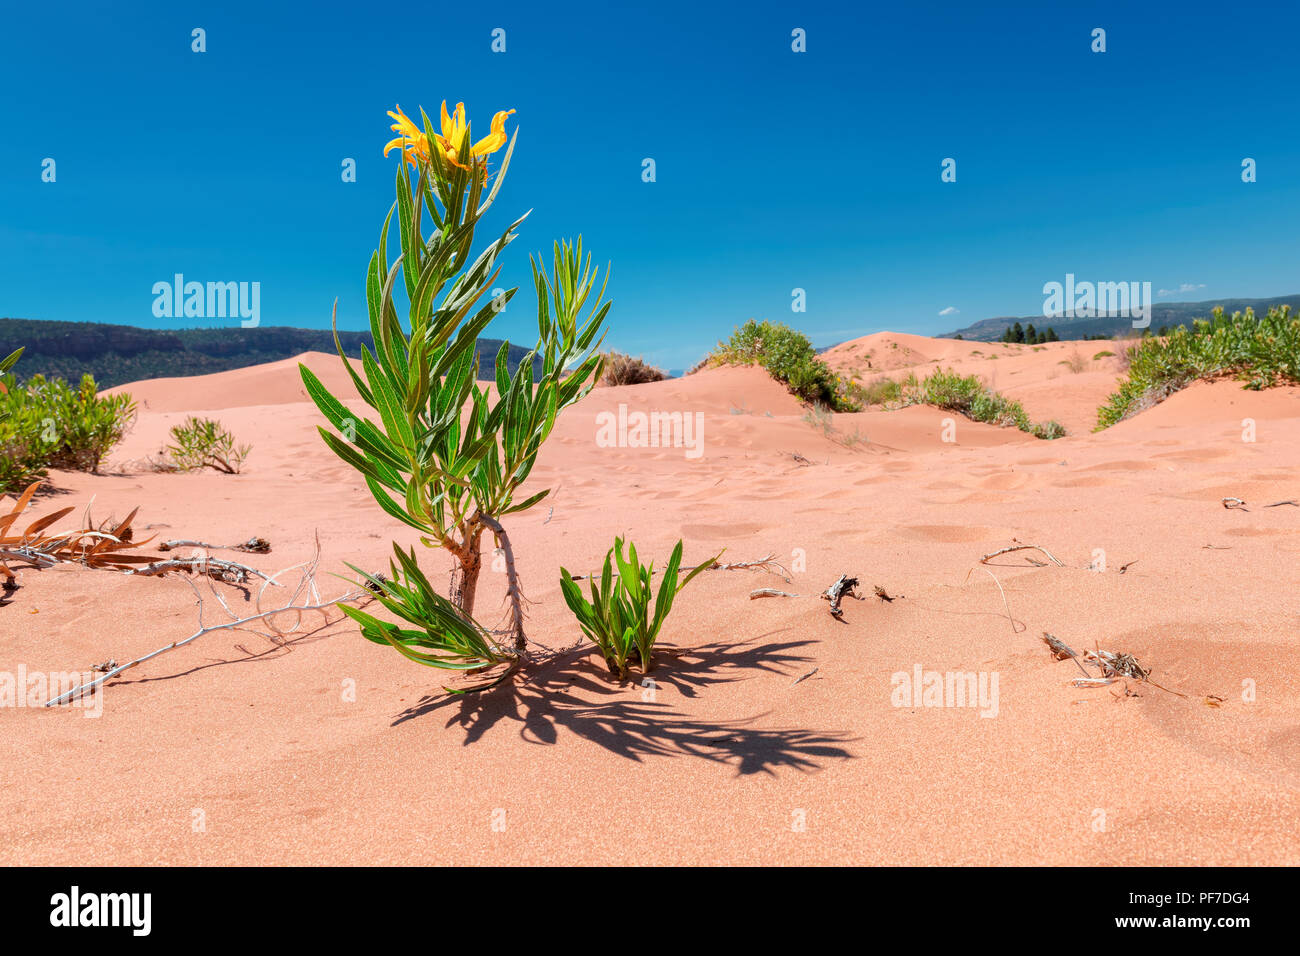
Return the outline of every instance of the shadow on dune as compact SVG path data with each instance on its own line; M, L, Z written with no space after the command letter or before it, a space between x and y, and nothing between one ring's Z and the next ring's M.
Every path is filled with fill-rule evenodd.
M851 757L844 745L853 739L842 733L754 727L761 714L744 721L718 721L692 717L654 700L663 688L673 688L684 697L697 698L706 687L738 681L762 672L790 675L794 666L811 660L795 651L811 641L790 641L781 643L731 645L718 642L696 648L656 650L656 666L649 675L655 686L642 685L640 675L622 684L612 682L600 658L588 647L558 655L538 668L527 678L480 694L427 696L397 716L394 725L442 711L450 711L445 727L463 729L467 746L504 721L519 724L519 734L529 743L556 744L561 732L570 732L620 756L639 762L648 757L688 756L734 766L738 774L774 773L782 767L807 772L820 768L819 760Z

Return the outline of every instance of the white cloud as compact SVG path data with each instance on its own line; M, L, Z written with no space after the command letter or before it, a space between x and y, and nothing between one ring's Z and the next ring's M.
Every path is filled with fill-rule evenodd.
M944 316L956 314L960 311L956 308L951 306L943 309L937 315Z
M1187 283L1181 283L1177 289L1162 289L1158 290L1158 295L1163 296L1194 292L1207 287L1204 283L1197 284Z

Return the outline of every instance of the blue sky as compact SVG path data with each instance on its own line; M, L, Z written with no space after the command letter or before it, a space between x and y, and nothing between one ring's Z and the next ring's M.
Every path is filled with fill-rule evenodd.
M507 258L506 284L525 286L487 334L530 345L536 333L526 254L579 232L599 261L613 260L610 344L670 368L686 367L748 317L787 321L822 345L883 329L937 334L992 315L1039 313L1045 281L1151 281L1164 301L1300 292L1300 151L1294 147L1300 87L1290 46L1300 27L1296 4L1105 3L719 4L657 2L632 6L599 3L387 4L140 3L7 6L0 40L0 315L169 327L218 324L153 317L151 286L180 272L197 281L260 281L262 325L326 326L336 296L344 328L364 328L364 269L391 199L396 157L380 154L389 134L385 109L464 101L479 132L495 110L514 107L520 142L493 214L499 222L533 208ZM943 158L957 159L957 183L940 182ZM343 158L357 159L358 182L341 182ZM1241 182L1242 158L1256 159L1258 182ZM207 53L191 52L192 28L206 29ZM1106 29L1106 53L1090 51L1093 27ZM791 313L792 289L806 290L807 312ZM506 53L490 51L492 29L506 30ZM807 53L791 51L792 29L806 30ZM56 159L56 182L41 182L43 158ZM645 157L656 161L657 182L641 181Z

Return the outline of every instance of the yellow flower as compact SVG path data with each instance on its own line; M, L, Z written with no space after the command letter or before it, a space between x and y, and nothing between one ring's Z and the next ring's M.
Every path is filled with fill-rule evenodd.
M450 116L444 100L441 107L441 135L435 134L434 138L444 157L453 165L467 170L472 167L464 163L458 153L470 127L465 119L463 103L458 103ZM474 159L485 156L500 149L507 141L504 125L506 118L514 113L514 109L498 112L492 117L490 134L472 145L469 157L463 157L472 163Z
M417 165L417 156L427 162L430 157L429 145L426 137L416 124L403 113L399 104L396 113L388 111L388 115L395 121L390 128L399 135L384 146L384 157L393 149L398 148L402 149L405 159L413 165Z

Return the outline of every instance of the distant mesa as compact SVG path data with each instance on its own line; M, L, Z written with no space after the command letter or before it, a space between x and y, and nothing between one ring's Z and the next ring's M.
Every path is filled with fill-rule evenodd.
M25 379L37 374L75 381L88 372L101 389L152 378L193 376L242 368L291 358L306 352L335 353L333 334L328 330L276 327L166 330L102 323L0 318L0 357L19 347L25 348L22 362L13 371ZM492 380L501 340L480 339L477 346L480 360L479 378ZM359 359L362 345L374 349L370 332L340 332L339 337L347 355ZM508 355L509 372L513 373L530 349L511 344ZM540 360L535 359L535 373L540 373Z
M1128 317L1076 318L1047 318L1041 315L981 319L967 327L939 335L940 338L953 338L959 335L965 340L989 342L1000 341L1006 330L1019 322L1023 326L1033 323L1040 329L1053 328L1061 340L1081 340L1090 336L1121 337L1133 331L1132 319ZM1300 293L1272 298L1217 299L1198 302L1153 303L1150 330L1153 334L1163 326L1190 325L1195 318L1209 318L1214 307L1220 306L1229 314L1249 308L1262 315L1271 307L1289 304L1295 309L1300 309Z

